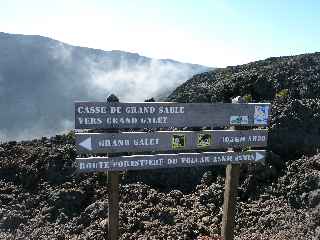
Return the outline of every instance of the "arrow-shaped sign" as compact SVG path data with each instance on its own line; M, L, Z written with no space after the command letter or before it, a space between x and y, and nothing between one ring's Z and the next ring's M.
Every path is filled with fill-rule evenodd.
M145 155L118 156L112 157L100 157L78 158L76 159L79 167L79 172L93 172L116 171L140 170L149 169L158 169L163 168L184 167L205 166L216 165L224 165L232 163L236 164L251 163L264 160L266 156L266 150L251 150L244 152L213 152L191 153L167 154Z
M255 161L258 161L265 158L266 157L258 152L256 152L256 157Z
M79 147L80 146L86 149L91 151L92 149L91 137L88 138L83 141L79 143Z
M258 130L215 130L193 131L167 131L145 132L129 132L107 133L76 133L76 144L78 153L98 153L131 152L165 151L174 151L198 149L202 150L215 149L226 149L230 147L243 148L247 146L254 147L263 147L267 145L268 134L267 130L260 129Z

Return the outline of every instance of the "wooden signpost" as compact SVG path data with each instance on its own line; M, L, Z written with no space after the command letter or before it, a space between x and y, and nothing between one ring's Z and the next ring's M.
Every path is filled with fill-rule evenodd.
M215 165L224 165L232 163L250 163L264 161L266 153L265 150L255 150L257 151L235 152L213 152L191 153L167 154L145 155L137 155L114 157L99 157L77 158L78 167L80 172L94 172L117 171L140 170L165 168L184 167L204 166Z
M233 206L229 206L235 198L238 176L232 176L229 166L238 166L243 163L252 163L264 161L266 157L266 150L234 151L220 151L233 147L240 149L247 147L266 147L268 138L267 130L261 128L268 126L269 120L270 104L266 103L239 104L207 103L163 103L157 102L137 103L101 102L75 102L75 129L114 129L118 130L133 129L139 129L140 131L128 132L76 133L76 142L78 153L83 154L109 154L104 157L80 157L76 159L79 172L108 172L109 186L109 216L108 239L113 240L118 239L118 214L119 209L118 200L118 171L142 170L181 167L207 166L212 165L228 165L226 184L224 210L228 217L224 217L222 229L222 234L225 240L233 240L233 233L225 234L228 230L233 231L234 211L229 211ZM257 127L261 129L242 130L214 130L192 131L149 131L153 129L179 127L234 127L232 126ZM112 156L111 153L126 153L136 153L140 152L148 154L124 156ZM185 153L189 150L202 151ZM148 128L148 132L141 131ZM240 172L235 170L236 175ZM167 152L165 155L160 152Z
M78 152L83 154L88 153L125 152L136 152L159 151L169 151L201 149L225 149L231 146L234 147L245 147L249 146L256 147L265 147L267 144L268 134L266 129L259 129L257 130L245 130L241 131L231 130L215 130L193 131L166 131L144 132L132 132L110 133L76 133L76 144Z
M118 103L96 102L75 102L75 128L80 129L99 129L152 128L185 127L209 127L232 126L264 126L268 124L268 116L270 104L266 103L238 104L224 103L161 103L157 102L137 103Z

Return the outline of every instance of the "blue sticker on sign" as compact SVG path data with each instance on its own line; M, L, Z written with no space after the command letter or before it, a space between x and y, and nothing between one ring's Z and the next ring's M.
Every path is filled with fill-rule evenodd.
M230 119L230 124L233 125L245 125L249 123L249 121L248 116L231 116Z
M264 125L268 123L268 118L269 106L255 106L254 120L254 124L262 124Z

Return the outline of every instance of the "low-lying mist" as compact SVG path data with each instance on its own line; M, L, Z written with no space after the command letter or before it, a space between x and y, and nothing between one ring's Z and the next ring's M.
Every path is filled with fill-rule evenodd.
M170 60L155 60L135 54L118 51L107 52L99 50L70 46L51 39L35 36L25 36L5 34L0 34L0 60L0 141L32 139L43 136L50 136L70 130L74 128L74 101L103 101L112 93L118 96L121 101L142 101L152 97L159 100L169 95L175 88L195 74L208 69L202 66L182 63Z

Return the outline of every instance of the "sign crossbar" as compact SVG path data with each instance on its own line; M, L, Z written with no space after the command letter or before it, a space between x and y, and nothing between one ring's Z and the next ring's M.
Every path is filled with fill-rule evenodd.
M232 163L246 163L261 162L265 160L266 154L266 150L249 150L251 151L239 152L213 152L191 153L165 154L147 155L137 155L113 157L100 157L78 158L76 159L80 172L93 172L116 171L141 170L166 168L183 167L205 166L216 165L224 165Z
M264 129L260 129L258 130L215 130L193 131L167 131L145 132L132 132L110 133L76 133L76 144L78 152L83 154L90 153L109 153L159 151L201 150L212 149L225 149L231 147L235 147L242 148L247 146L256 147L264 147L267 145L268 137L268 132Z
M75 102L75 129L124 129L129 128L133 129L142 128L194 127L210 127L233 126L267 126L270 107L269 103L238 104L226 103L163 103L159 102L137 103L93 102Z

